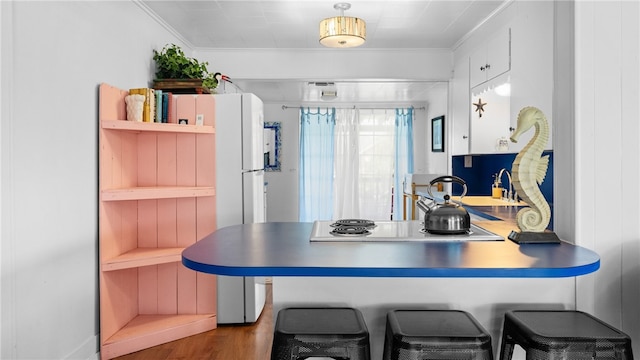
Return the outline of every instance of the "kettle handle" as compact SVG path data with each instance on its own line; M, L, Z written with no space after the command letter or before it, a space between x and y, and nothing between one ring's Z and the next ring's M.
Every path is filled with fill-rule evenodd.
M461 184L463 187L463 191L461 195L460 196L461 198L465 196L467 192L467 187L466 183L462 178L452 175L444 175L446 176L441 176L434 179L430 182L430 186L426 189L428 193L433 199L434 197L431 190L432 186L439 182L446 182L453 183L453 182Z

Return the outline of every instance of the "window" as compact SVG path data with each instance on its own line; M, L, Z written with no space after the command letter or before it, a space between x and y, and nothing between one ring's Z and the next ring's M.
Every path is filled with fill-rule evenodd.
M341 109L335 112L327 111L323 113L335 114L335 122L333 127L330 121L323 125L322 135L313 121L309 121L311 111L301 109L300 146L301 150L300 165L300 221L308 221L332 219L359 218L378 220L401 219L398 196L394 199L394 187L400 193L401 178L413 169L412 142L412 120L413 108L409 109ZM309 169L318 168L320 164L333 164L331 176L322 178L314 177ZM325 189L321 193L311 189ZM327 165L323 165L323 169L327 170ZM402 174L396 178L395 173ZM319 132L312 136L311 132ZM310 147L316 150L310 152Z
M365 219L380 220L390 220L392 215L392 194L394 174L394 133L395 115L393 110L360 110L359 157L359 165L358 178L360 186L360 196L359 200L360 216Z

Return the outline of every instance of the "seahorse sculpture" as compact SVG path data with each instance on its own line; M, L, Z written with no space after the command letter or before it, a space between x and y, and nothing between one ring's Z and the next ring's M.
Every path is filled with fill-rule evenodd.
M551 213L549 205L538 186L544 181L549 163L549 156L541 156L549 137L549 128L547 120L542 111L534 107L525 107L518 113L517 127L510 139L515 144L519 137L533 127L535 127L535 134L525 147L517 154L512 166L512 174L514 187L519 195L530 207L520 210L517 214L517 224L522 232L544 232L550 221Z

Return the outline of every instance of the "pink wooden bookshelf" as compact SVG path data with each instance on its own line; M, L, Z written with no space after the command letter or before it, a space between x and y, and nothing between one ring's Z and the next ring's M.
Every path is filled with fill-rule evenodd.
M100 317L101 359L109 359L156 345L216 328L216 276L186 269L181 263L181 251L215 230L215 104L213 95L181 95L173 98L174 118L188 118L194 124L196 114L204 114L204 125L184 125L127 121L124 98L129 92L101 83L99 93L99 167Z

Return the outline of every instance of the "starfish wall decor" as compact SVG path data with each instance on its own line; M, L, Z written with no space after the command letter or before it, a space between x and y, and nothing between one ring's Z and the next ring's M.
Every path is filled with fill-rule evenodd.
M484 110L484 106L488 104L487 103L483 103L481 98L479 98L477 103L471 103L475 106L476 106L475 112L477 112L479 113L479 117L482 117L482 113L486 110Z

